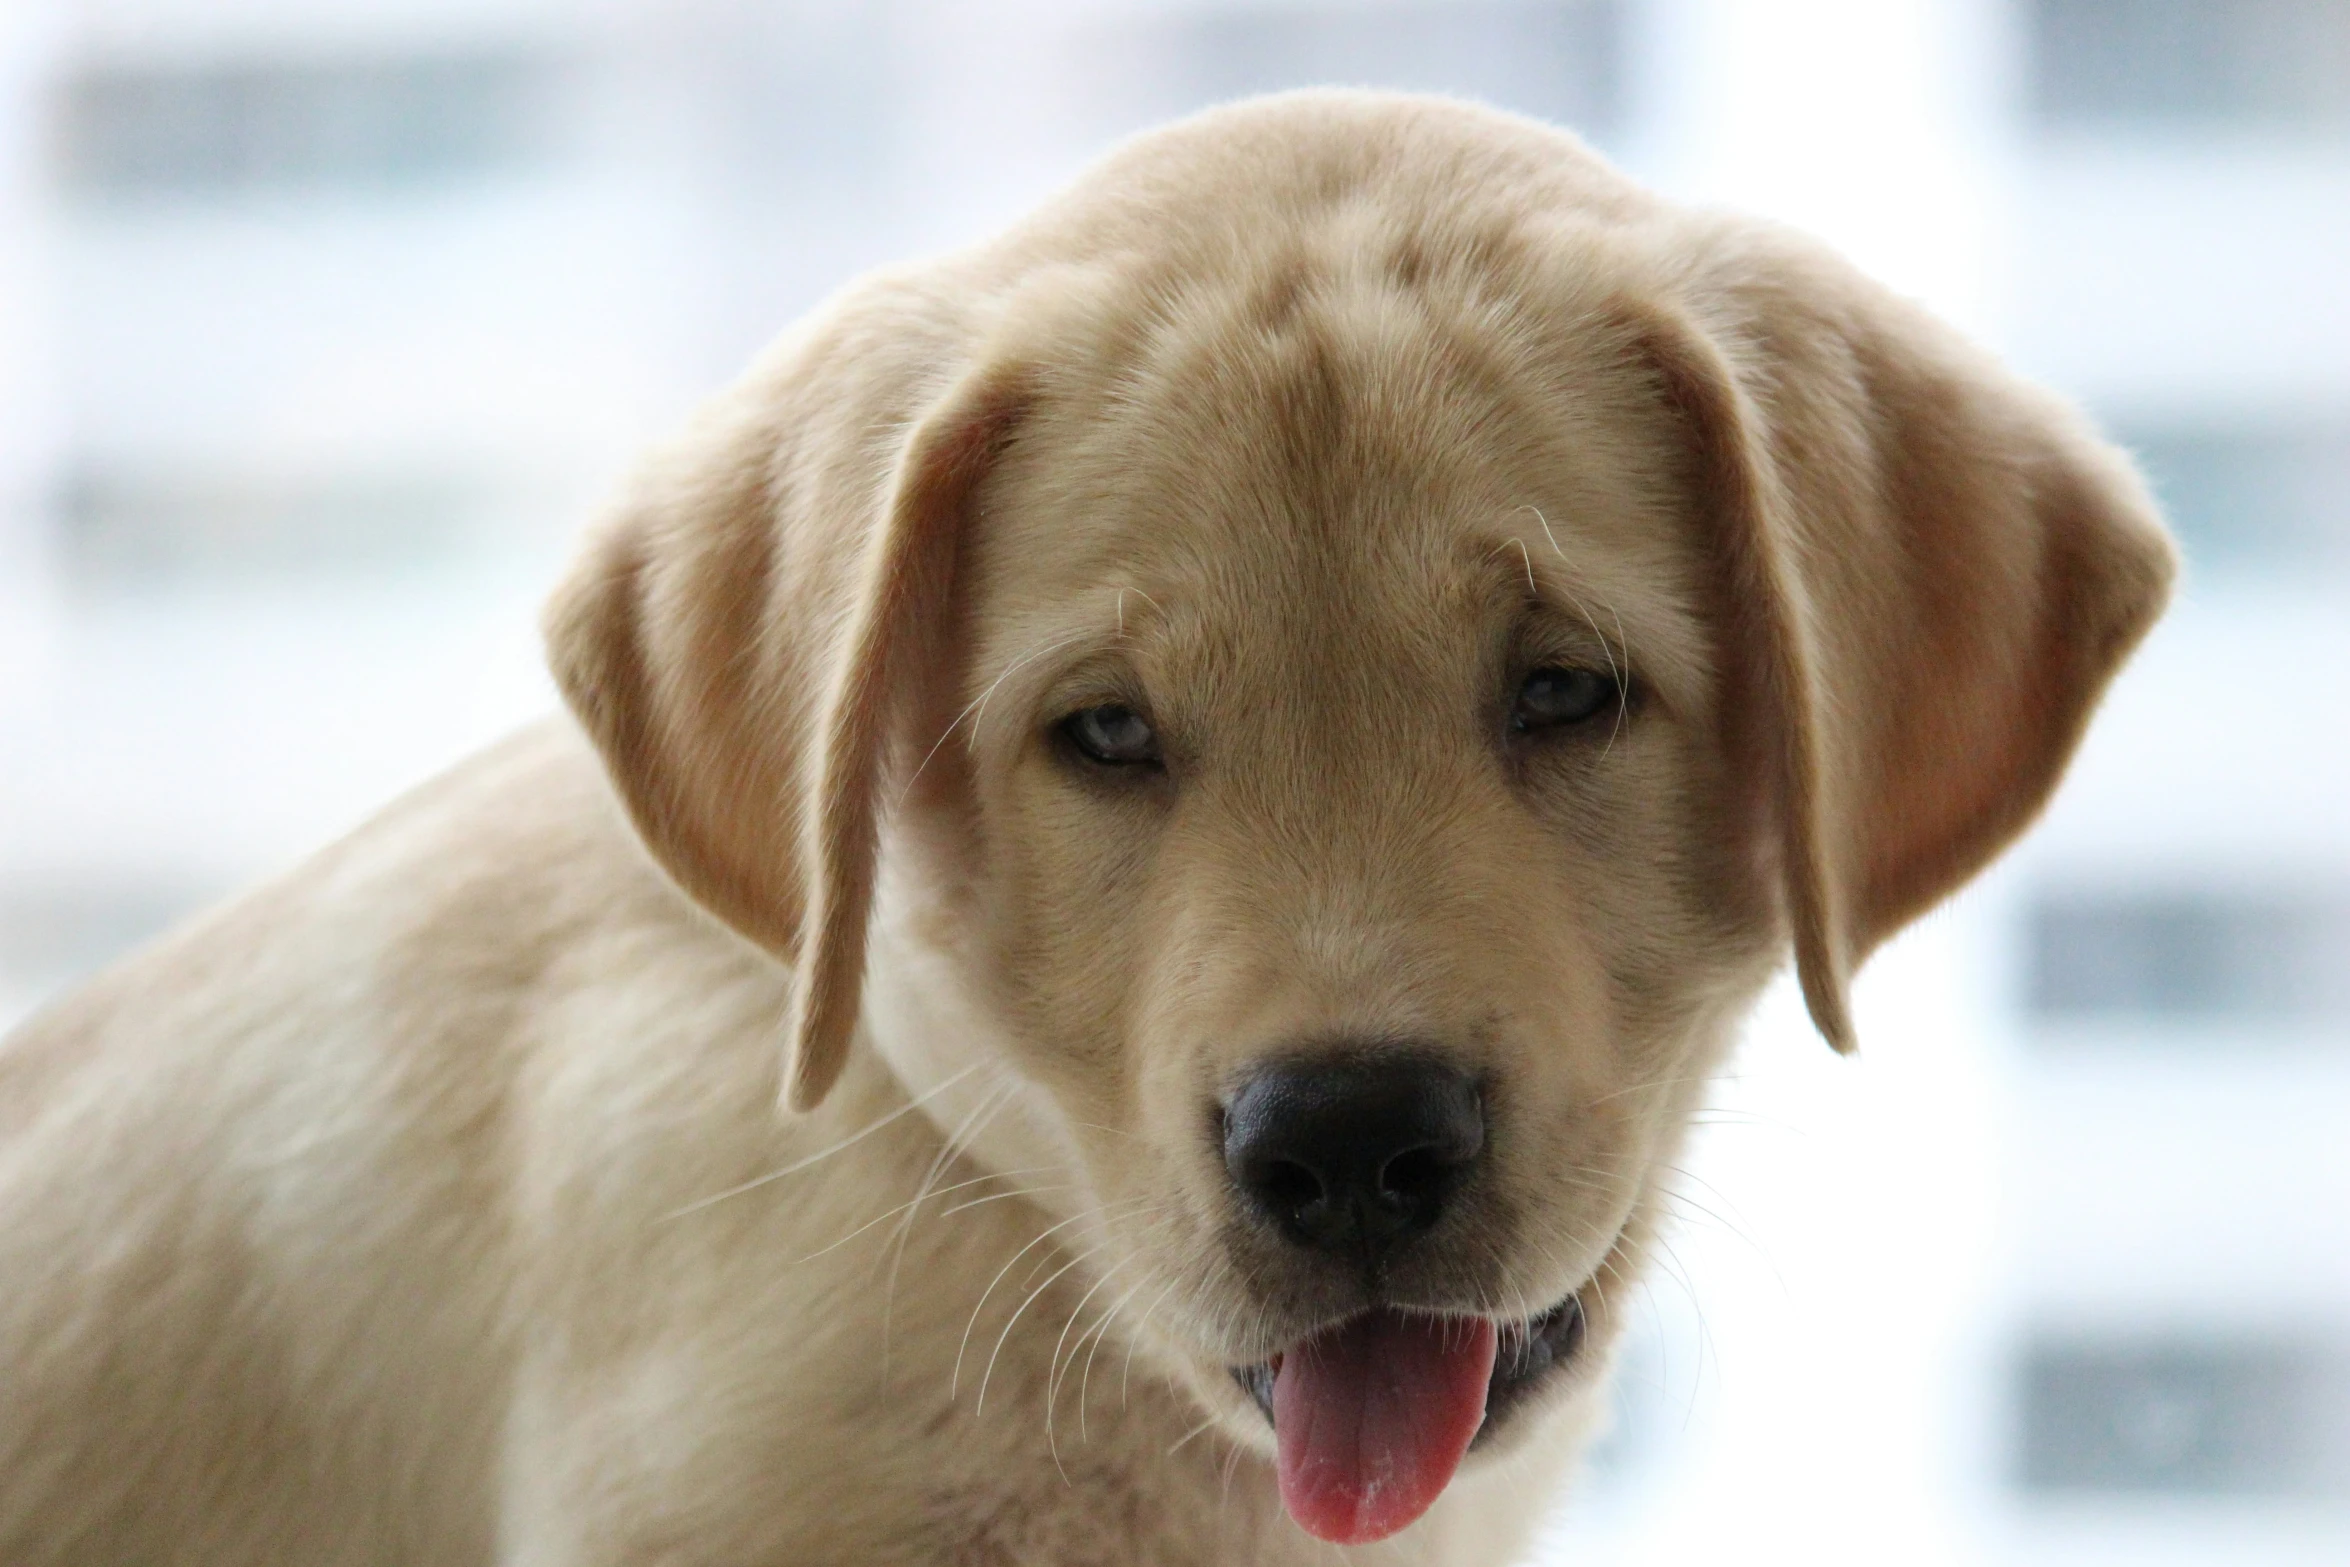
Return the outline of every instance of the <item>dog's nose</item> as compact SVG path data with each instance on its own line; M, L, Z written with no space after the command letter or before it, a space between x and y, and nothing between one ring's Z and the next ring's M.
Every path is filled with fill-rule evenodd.
M1223 1148L1227 1169L1246 1198L1294 1243L1372 1262L1393 1245L1434 1225L1474 1164L1486 1141L1482 1097L1472 1076L1428 1055L1383 1053L1302 1059L1263 1067L1243 1082L1224 1107Z

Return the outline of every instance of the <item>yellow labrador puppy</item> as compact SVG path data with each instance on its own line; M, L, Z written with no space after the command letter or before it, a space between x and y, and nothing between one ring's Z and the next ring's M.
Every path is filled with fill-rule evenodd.
M1438 100L1315 92L1222 109L1135 141L998 241L858 283L779 344L643 472L553 602L548 644L572 711L429 785L311 863L106 975L17 1034L0 1063L0 1561L43 1563L1317 1563L1376 1539L1379 1562L1505 1562L1589 1428L1676 1143L1742 1012L1790 952L1821 1032L1847 1047L1846 980L1871 949L1982 866L2044 802L2106 681L2160 609L2173 561L2139 481L2079 418L1808 242L1750 222L1669 208L1540 125Z

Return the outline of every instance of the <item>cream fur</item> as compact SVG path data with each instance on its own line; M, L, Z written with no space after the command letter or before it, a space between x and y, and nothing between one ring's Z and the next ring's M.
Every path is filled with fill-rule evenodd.
M550 653L573 709L434 782L306 865L99 977L0 1048L0 1559L12 1564L1328 1562L1274 1499L1264 1422L1224 1373L1361 1304L1248 1228L1202 1127L1219 1088L1269 1052L1330 1035L1423 1040L1496 1084L1489 1158L1454 1227L1389 1281L1396 1303L1522 1317L1579 1291L1592 1323L1584 1353L1378 1562L1507 1562L1592 1428L1620 1296L1658 1214L1661 1172L1740 1014L1792 949L1823 1032L1848 1045L1844 983L1868 950L1984 864L2044 801L2107 679L2161 607L2172 559L2136 478L2078 419L1802 239L1656 201L1547 128L1438 100L1323 92L1239 104L1137 140L998 241L851 286L721 396L612 511L549 612ZM1501 722L1526 668L1629 670L1636 695L1589 731L1521 744ZM1058 717L1113 700L1149 713L1167 747L1164 774L1096 775L1051 739Z

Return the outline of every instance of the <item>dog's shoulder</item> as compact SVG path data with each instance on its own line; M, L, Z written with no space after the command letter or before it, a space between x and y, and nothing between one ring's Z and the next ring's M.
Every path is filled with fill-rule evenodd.
M369 1519L404 1518L419 1560L486 1560L502 1405L519 1349L516 1217L535 1169L568 1179L561 1154L592 1129L549 1125L552 1082L625 1080L631 1061L697 1037L703 1062L731 1054L773 1087L760 1020L778 1007L781 967L695 910L639 848L584 741L560 719L531 727L412 792L340 842L95 977L0 1042L0 1327L0 1473L0 1556L10 1561L176 1559L168 1542L191 1530L224 1543L215 1560L340 1559L378 1550Z
M177 1062L219 1078L293 1033L327 1049L330 1036L371 1035L393 1050L423 1051L452 1032L505 1033L533 994L577 981L566 969L601 937L642 940L655 933L741 948L671 888L626 828L591 751L566 719L536 723L410 792L339 842L100 973L34 1016L0 1045L0 1138L28 1133L35 1122L61 1111L93 1072L112 1081Z

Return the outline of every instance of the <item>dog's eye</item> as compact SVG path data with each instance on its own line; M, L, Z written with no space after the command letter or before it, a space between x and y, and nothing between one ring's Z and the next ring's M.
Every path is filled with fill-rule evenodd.
M1550 666L1536 669L1525 677L1517 694L1509 722L1511 733L1522 734L1579 724L1619 705L1622 690L1614 677L1591 670Z
M1131 708L1116 703L1084 709L1063 720L1059 728L1072 746L1088 760L1106 766L1136 766L1160 764L1161 755L1157 736L1148 721Z

